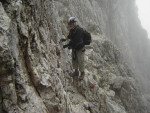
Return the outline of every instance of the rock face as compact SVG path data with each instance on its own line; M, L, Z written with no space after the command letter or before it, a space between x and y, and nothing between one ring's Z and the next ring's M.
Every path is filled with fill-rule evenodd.
M136 10L134 1L128 1L113 0L111 1L105 0L39 0L2 0L0 3L0 78L0 113L70 113L148 113L149 102L142 91L143 86L138 82L137 75L144 72L142 66L146 66L145 70L146 70L145 76L147 76L149 63L149 54L148 50L149 44L145 33L142 29L137 18ZM81 25L92 33L93 41L91 45L86 47L86 68L85 72L86 74L85 79L81 81L76 77L70 77L73 71L71 63L71 51L62 48L63 43L59 43L60 38L64 38L68 32L66 21L68 17L73 15L73 16L77 17L79 25ZM142 69L137 72L133 70L133 66L136 69ZM142 53L145 54L145 59L141 59ZM129 12L130 12L128 17L124 15ZM140 63L140 67L136 65ZM136 53L138 49L140 52ZM129 47L126 50L125 47ZM125 56L127 54L130 56Z

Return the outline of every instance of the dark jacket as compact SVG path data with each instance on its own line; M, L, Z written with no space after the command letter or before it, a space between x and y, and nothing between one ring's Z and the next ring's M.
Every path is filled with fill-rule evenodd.
M84 46L83 41L84 34L83 33L83 29L77 25L76 27L75 25L75 28L70 30L68 37L71 41L70 42L71 47L74 49L78 50L82 48Z

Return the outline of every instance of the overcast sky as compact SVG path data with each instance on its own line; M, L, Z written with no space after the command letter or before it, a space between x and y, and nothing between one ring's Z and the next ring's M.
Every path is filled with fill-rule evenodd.
M136 0L136 3L138 7L138 11L139 17L141 21L142 26L147 30L149 37L150 39L150 0Z

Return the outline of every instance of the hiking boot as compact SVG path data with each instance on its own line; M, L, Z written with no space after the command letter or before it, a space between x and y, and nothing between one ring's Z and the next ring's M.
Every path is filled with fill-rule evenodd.
M73 76L79 76L79 71L77 70L75 70L72 75Z
M85 75L85 72L81 72L80 79L81 80L83 80Z

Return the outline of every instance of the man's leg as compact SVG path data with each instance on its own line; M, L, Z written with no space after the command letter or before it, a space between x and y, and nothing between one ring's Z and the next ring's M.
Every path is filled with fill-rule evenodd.
M75 68L74 74L73 72L73 76L78 76L79 75L78 66L78 62L77 55L75 55L75 50L72 50L72 65L74 70ZM73 57L77 56L76 57L76 58Z
M85 54L85 49L83 47L81 50L77 51L77 55L78 61L79 69L81 73L80 79L83 79L85 74L84 72L85 66L84 56Z

